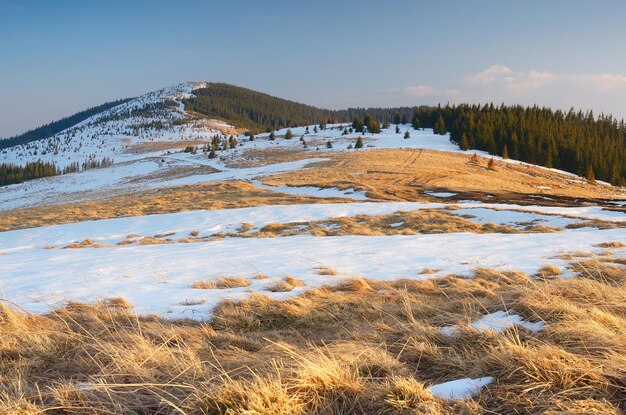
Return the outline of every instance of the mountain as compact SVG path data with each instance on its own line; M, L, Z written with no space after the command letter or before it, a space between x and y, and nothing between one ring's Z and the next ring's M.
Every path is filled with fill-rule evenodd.
M11 171L11 178L0 178L0 184L14 183L28 178L77 170L139 159L148 151L173 148L183 143L190 145L212 141L217 136L241 136L245 133L257 134L283 128L328 123L349 123L356 119L355 126L368 117L383 123L413 122L413 128L432 128L437 134L449 134L450 140L464 149L482 150L494 155L512 158L534 164L562 169L591 179L599 179L623 186L626 175L626 125L608 116L594 117L592 113L552 111L548 108L465 105L439 107L352 108L341 110L328 110L284 99L249 89L223 83L187 82L149 93L137 98L103 104L7 140L0 140L0 164L9 165L2 171ZM28 163L34 163L28 172L19 170Z

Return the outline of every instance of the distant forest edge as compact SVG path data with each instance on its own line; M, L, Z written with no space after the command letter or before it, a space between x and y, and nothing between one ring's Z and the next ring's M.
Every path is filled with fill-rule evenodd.
M444 107L352 108L345 110L329 110L298 103L240 87L219 83L211 83L206 87L194 91L195 97L184 100L186 109L207 116L221 118L255 133L289 127L326 122L352 122L355 117L364 118L368 115L379 122L411 122L414 128L432 128L439 134L450 133L450 139L464 150L483 150L492 154L567 171L592 179L599 179L617 185L624 185L626 174L626 127L623 121L605 115L595 118L592 111L586 112L572 110L565 112L537 106L529 107L516 106L470 105L464 104Z
M127 98L106 103L90 108L53 122L44 125L16 136L9 138L0 140L0 150L22 144L26 144L38 140L50 137L62 131L79 123L92 116L129 101L134 98Z
M593 112L551 110L543 107L476 105L463 104L457 105L384 108L351 108L343 110L324 109L291 101L248 89L222 83L210 83L204 88L196 89L193 97L183 100L186 111L213 118L218 118L254 133L304 125L353 122L357 119L372 119L383 123L411 123L414 128L431 128L438 134L450 133L450 140L465 150L484 150L491 154L548 167L553 167L577 174L591 180L598 179L622 186L626 185L626 125L611 116L594 116ZM93 115L128 101L124 99L94 107L12 138L0 141L0 149L48 137L74 125ZM51 166L37 166L34 172L11 170L11 179L0 177L0 183L21 181L18 177L27 180L39 174L50 175L55 169ZM13 165L11 169L21 168Z

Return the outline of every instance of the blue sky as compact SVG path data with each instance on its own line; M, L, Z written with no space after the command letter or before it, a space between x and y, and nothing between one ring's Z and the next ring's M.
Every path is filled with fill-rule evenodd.
M626 24L626 2L620 1L436 1L319 1L226 1L124 1L0 0L0 137L9 136L109 100L136 95L187 80L229 82L298 101L325 107L413 105L453 102L498 102L547 105L557 108L575 107L626 116Z

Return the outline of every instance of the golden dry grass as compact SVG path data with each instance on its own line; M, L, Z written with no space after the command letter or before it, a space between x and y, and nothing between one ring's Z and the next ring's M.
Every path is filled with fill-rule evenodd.
M270 285L265 288L271 292L291 292L294 288L304 286L304 282L292 276L287 275L280 281L276 283Z
M39 206L26 209L18 209L0 212L0 231L19 229L99 219L167 213L205 209L221 209L267 205L336 202L343 202L347 200L338 198L323 199L303 196L289 195L258 188L249 183L237 181L209 183L190 186L181 186L93 201L46 206Z
M218 277L220 278L209 280L202 280L196 281L191 284L191 288L198 289L225 289L242 287L246 287L251 284L249 280L244 278L230 277Z
M497 171L487 170L488 158L478 157L478 163L469 162L473 153L454 153L424 150L369 150L365 151L329 154L325 152L324 157L332 157L331 161L316 164L314 168L272 176L264 179L265 184L280 185L334 187L342 189L353 188L366 191L369 197L386 200L403 200L412 201L424 198L423 191L428 190L458 192L462 197L483 195L487 193L494 195L503 200L524 200L527 195L541 194L547 196L574 198L614 198L623 193L616 188L573 181L571 177L536 167L499 162Z
M452 276L421 281L378 282L356 279L335 287L321 287L285 301L274 301L259 293L244 301L223 301L215 310L212 322L166 321L153 316L139 317L132 314L126 301L108 301L93 305L71 304L47 316L29 315L1 306L0 315L0 414L80 413L207 414L457 414L622 414L620 407L626 398L626 358L622 352L626 341L626 285L611 278L603 279L584 273L573 279L533 280L518 272L477 269L473 279ZM515 326L501 333L477 331L465 323L488 313L504 309L517 313L530 321L546 321L545 330L536 333ZM496 379L474 398L460 401L435 398L427 386L454 378L491 375ZM454 336L444 335L439 328L453 324L463 327ZM598 273L607 272L606 264L594 264Z

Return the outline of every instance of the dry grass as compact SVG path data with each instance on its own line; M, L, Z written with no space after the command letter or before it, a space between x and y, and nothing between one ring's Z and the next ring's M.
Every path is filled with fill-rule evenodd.
M561 274L562 272L560 268L554 265L543 265L539 270L537 274L538 277L543 278L548 278L557 276Z
M76 413L211 414L466 414L624 414L619 408L626 399L626 286L611 267L594 264L597 275L583 271L592 265L588 263L576 279L533 280L518 272L477 269L473 279L452 276L421 281L376 282L359 279L344 282L343 286L314 289L286 301L275 301L259 293L244 301L223 301L215 310L212 322L166 321L153 316L136 317L125 301L108 301L93 305L71 304L47 316L29 315L0 306L0 414ZM545 320L546 329L536 333L513 327L500 334L478 331L462 324L503 308L519 314L529 321ZM434 398L427 386L460 377L494 376L496 380L473 399L458 401ZM444 335L439 328L453 324L464 326L455 336Z
M26 209L17 209L6 211L0 211L0 231L37 227L50 225L129 216L136 216L206 209L221 209L268 205L335 202L345 202L345 199L330 198L326 199L302 196L289 195L258 188L249 183L237 181L225 182L207 183L190 186L180 186L84 202L79 202L56 205L37 206Z
M597 246L603 248L621 248L626 246L626 244L623 243L618 241L613 241L609 242L606 242L598 244Z
M202 280L196 281L191 284L191 288L198 289L226 289L242 287L246 287L251 284L249 280L244 278L230 277L222 277L212 280Z
M270 285L265 288L271 292L291 292L294 288L303 286L306 284L293 276L287 275L280 281L276 283Z
M507 163L499 163L497 172L486 169L488 159L479 157L479 163L468 163L471 154L453 153L424 150L370 150L354 152L331 154L325 153L324 157L332 157L331 161L317 164L315 168L286 173L267 178L263 181L268 184L302 186L337 187L341 189L353 188L366 191L369 197L387 200L404 200L411 201L424 199L423 190L447 191L459 193L459 197L464 197L488 193L502 200L517 201L527 200L527 196L538 194L538 185L547 188L541 190L542 196L548 196L574 198L616 198L621 194L619 190L597 184L580 183L571 180L571 177L536 167Z
M530 225L518 227L490 223L484 224L473 222L469 219L452 213L445 209L424 209L410 212L398 212L386 215L371 216L359 215L352 217L340 217L327 220L281 224L277 223L268 224L256 232L250 232L246 229L245 235L232 234L227 236L264 237L292 236L303 234L311 234L317 236L335 236L352 235L375 236L400 234L405 235L446 233L457 232L488 233L525 233L554 232L560 229L542 226Z
M71 249L92 248L100 248L109 246L105 244L94 243L94 241L90 239L85 239L84 241L72 243L66 246L62 247L62 249ZM48 246L47 249L51 249L55 247L53 246Z
M338 272L334 269L333 268L322 265L316 267L316 270L319 275L322 275L333 276L338 274Z

